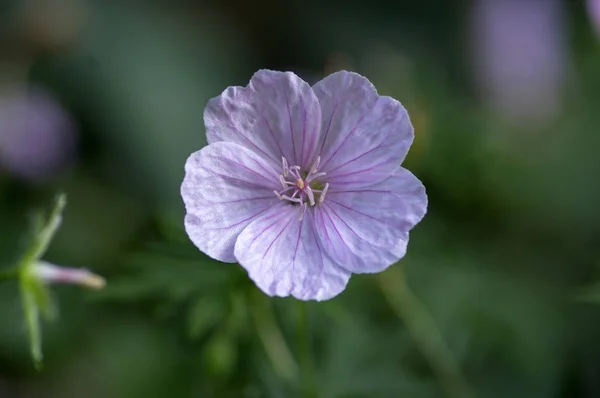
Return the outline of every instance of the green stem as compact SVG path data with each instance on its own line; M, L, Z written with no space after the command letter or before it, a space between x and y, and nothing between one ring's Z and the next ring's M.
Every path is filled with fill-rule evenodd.
M271 303L261 294L257 295L251 308L251 312L257 331L258 335L275 371L279 377L287 381L292 382L297 377L298 371L297 365L281 331L279 327Z
M308 319L308 304L303 301L297 301L298 305L298 327L297 331L298 341L298 350L300 374L300 379L302 396L306 398L316 398L317 394L314 384L314 370L312 360L312 355L310 333Z
M378 277L379 284L384 295L390 305L399 318L404 322L405 326L419 347L422 354L428 362L445 393L450 398L474 398L475 394L462 374L459 366L450 350L446 345L443 338L432 317L425 306L412 291L408 285L401 267L396 267Z

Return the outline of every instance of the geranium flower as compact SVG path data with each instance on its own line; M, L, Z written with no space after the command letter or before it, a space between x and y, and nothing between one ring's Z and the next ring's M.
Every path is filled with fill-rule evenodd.
M600 38L600 0L587 0L587 6L589 17L594 28Z
M516 123L538 124L547 122L560 113L563 103L563 88L568 76L569 56L567 27L563 2L552 0L476 0L471 3L469 42L471 46L473 74L482 99L491 107Z
M293 73L261 70L254 75L247 87L230 87L209 102L204 114L208 146L190 156L185 167L186 172L181 191L186 208L185 227L190 238L199 249L211 257L224 262L239 262L259 288L270 296L291 296L303 300L328 300L343 291L352 273L373 273L382 271L405 255L411 229L424 217L427 204L425 188L415 176L400 166L413 140L413 128L404 107L392 98L378 95L374 86L365 78L355 73L343 71L332 74L311 87Z
M15 92L0 93L0 160L0 169L6 169L16 176L29 180L40 181L51 179L64 170L71 164L75 156L77 131L75 124L71 116L50 93L39 88L31 88L25 91L16 90Z

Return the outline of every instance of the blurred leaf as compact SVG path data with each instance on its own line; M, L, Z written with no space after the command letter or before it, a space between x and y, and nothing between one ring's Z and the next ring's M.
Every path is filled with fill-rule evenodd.
M30 348L36 367L41 367L43 359L41 329L39 316L42 315L48 319L55 318L57 311L51 298L50 292L41 279L36 276L32 271L40 257L44 255L61 223L62 219L62 213L66 204L66 198L65 194L58 194L55 200L54 207L47 218L38 213L34 219L34 233L32 241L22 258L19 265L20 270L19 275L25 321L29 332Z
M42 348L41 327L39 317L39 309L36 295L27 278L21 278L21 292L22 302L26 325L29 333L30 349L32 357L37 368L41 368L43 359Z
M600 304L600 282L597 282L589 286L581 289L580 288L578 293L576 293L574 297L576 301L591 303L596 304Z
M137 300L159 296L172 300L185 300L199 292L206 294L217 292L225 293L230 285L240 277L240 270L233 264L216 263L199 254L197 259L183 258L175 254L166 254L149 251L131 254L125 261L127 274L111 281L105 289L97 294L97 299L112 300Z
M205 363L209 371L215 375L221 377L226 377L230 375L234 369L238 358L237 354L238 350L236 346L237 344L228 333L222 332L216 332L207 343L203 351Z
M134 239L136 233L147 224L147 214L146 209L113 188L105 186L98 179L86 172L77 172L66 185L70 196L69 205L65 212L67 219L54 240L49 256L57 263L68 264L74 264L104 271L113 269L117 258L121 253L124 246Z
M223 318L226 312L225 304L213 297L202 297L195 302L189 312L188 317L188 336L193 339L197 339L204 336L208 331L219 323Z

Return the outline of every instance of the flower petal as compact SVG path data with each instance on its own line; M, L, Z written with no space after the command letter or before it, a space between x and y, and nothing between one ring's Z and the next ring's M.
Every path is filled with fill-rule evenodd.
M298 207L281 203L270 209L245 229L239 236L235 246L235 255L256 285L268 295L285 297L290 295L301 300L315 300L320 301L330 299L343 291L350 277L350 273L333 261L324 251L319 238L315 233L312 209L306 211L302 220L299 220Z
M392 177L372 186L341 191L331 191L315 215L316 228L326 252L346 269L354 273L372 273L381 271L405 256L410 231L425 215L427 206L427 198L424 187L414 175L404 168L400 168Z
M318 149L321 155L320 171L327 173L327 180L332 184L348 184L355 187L369 185L384 180L400 167L414 138L414 131L406 110L400 103L392 98L378 95L376 89L366 78L351 72L342 71L333 74L318 82L313 88L321 106L322 114L322 134Z
M190 156L185 165L186 174L181 188L181 193L186 207L185 228L190 238L199 249L211 257L224 262L236 262L234 254L235 241L242 230L266 209L279 202L273 192L278 186L278 176L271 166L252 151L234 143L219 142L208 146Z
M255 73L247 87L229 87L219 96L209 101L204 114L207 139L209 143L224 141L237 143L248 148L280 167L282 155L292 165L298 165L308 168L315 156L321 125L321 112L319 103L310 85L291 72L279 72L267 70L261 70Z

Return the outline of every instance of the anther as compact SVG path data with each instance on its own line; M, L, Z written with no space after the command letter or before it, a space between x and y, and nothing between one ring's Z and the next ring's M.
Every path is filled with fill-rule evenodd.
M316 205L315 204L315 199L313 191L310 187L311 186L307 186L304 192L307 194L309 200L309 204L312 206Z
M299 220L302 221L305 210L306 212L307 205L306 203L302 203L300 207L300 209Z
M326 173L324 172L319 172L321 173L316 173L308 176L307 179L308 182L312 181L319 177L326 175Z
M289 166L286 158L282 156L283 172L283 176L286 178L289 172Z
M311 174L311 175L316 173L318 169L319 163L320 165L321 158L319 155L313 164L311 168L311 170L309 174Z
M277 191L275 190L273 191L279 200L283 200L285 198Z
M320 194L319 199L319 203L323 203L324 199L329 187L329 183L326 183L321 193Z
M298 166L293 166L289 168L290 173L295 179L299 179L301 178L300 173L300 167Z
M300 178L298 178L296 182L296 184L300 190L303 190L305 187L305 185L304 181Z

